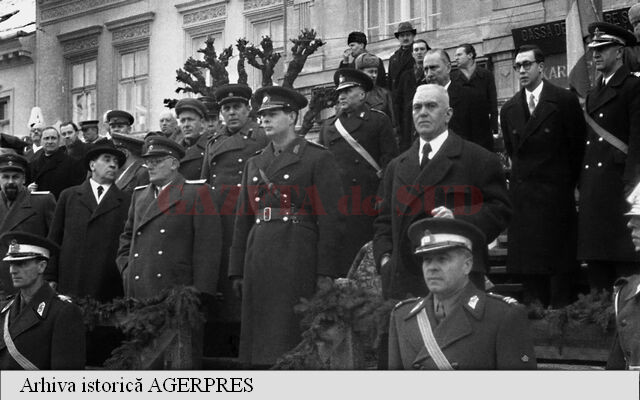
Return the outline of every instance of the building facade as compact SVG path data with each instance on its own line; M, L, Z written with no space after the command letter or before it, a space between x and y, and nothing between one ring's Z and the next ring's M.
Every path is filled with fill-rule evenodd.
M426 39L431 47L445 48L451 55L458 44L467 42L475 45L480 60L494 72L500 101L505 101L518 90L518 80L511 67L514 47L519 43L546 40L553 42L555 54L550 54L545 72L547 79L566 85L567 75L564 51L564 20L567 10L567 0L360 0L348 2L341 0L36 0L36 23L38 28L33 39L20 38L20 62L7 67L0 61L0 103L7 98L10 132L21 136L27 132L26 122L33 105L41 108L46 125L66 120L102 119L103 114L110 109L125 109L135 116L135 132L158 130L158 116L164 109L163 99L184 96L176 93L176 71L189 56L198 57L197 49L202 47L207 36L213 35L217 52L230 45L235 45L228 69L231 83L238 79L236 39L243 37L256 45L264 35L269 35L283 56L274 74L274 82L281 82L290 54L290 40L304 28L314 28L327 43L310 57L294 85L307 95L315 85L329 84L347 46L346 38L352 30L366 31L369 40L368 49L386 62L398 46L394 33L399 22L410 20L418 31L417 37ZM603 7L610 17L624 22L625 12L636 0L603 0ZM260 72L247 64L250 85L255 89L260 85Z

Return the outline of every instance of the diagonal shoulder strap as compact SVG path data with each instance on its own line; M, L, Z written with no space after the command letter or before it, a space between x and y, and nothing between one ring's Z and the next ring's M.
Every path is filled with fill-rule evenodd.
M374 169L378 178L382 178L382 169L379 165L367 151L367 150L358 143L349 133L338 118L336 118L335 123L336 128L340 134L354 150L360 154Z
M20 352L15 345L10 335L8 323L9 319L10 310L8 310L5 316L4 323L4 328L3 337L9 353L16 362L25 370L39 370L36 366L23 355Z
M602 127L585 112L584 111L584 116L587 123L594 131L597 135L601 137L611 145L625 154L628 154L628 145L606 130Z
M428 352L434 361L439 370L454 370L438 345L433 334L431 325L425 310L424 307L417 315L417 319L421 335L424 343Z

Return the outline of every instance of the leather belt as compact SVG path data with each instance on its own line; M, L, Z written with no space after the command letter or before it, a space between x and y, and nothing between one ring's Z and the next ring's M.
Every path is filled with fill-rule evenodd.
M263 222L269 222L277 220L285 222L300 223L300 222L311 223L315 224L315 217L308 215L297 215L294 208L277 208L267 207L263 209L260 209L256 215L256 224L259 224Z

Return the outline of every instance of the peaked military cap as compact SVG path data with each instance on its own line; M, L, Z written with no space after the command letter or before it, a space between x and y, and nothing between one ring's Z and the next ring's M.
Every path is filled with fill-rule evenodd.
M142 157L163 156L171 156L179 160L183 158L185 154L185 150L181 145L170 139L163 136L157 136L148 136L145 140L145 151Z
M342 68L337 70L334 74L334 82L336 86L336 91L339 91L353 87L358 86L362 87L366 92L370 91L373 87L374 83L368 75L361 71L356 69L350 68Z
M207 111L206 107L204 105L200 100L192 98L185 98L180 100L179 100L175 107L175 112L179 119L180 112L186 111L190 111L194 112L200 116L201 118L205 118Z
M308 102L305 96L292 89L278 86L261 87L255 92L254 96L259 106L258 113L266 110L275 109L291 109L297 111L307 106Z
M26 142L19 138L15 136L8 134L4 133L0 133L0 147L7 149L12 149L18 154L22 155L27 144Z
M28 170L28 162L26 158L20 155L10 153L0 154L0 172L11 171L23 172L25 175Z
M139 155L142 154L142 150L144 145L144 140L135 136L122 134L118 133L112 133L111 135L113 142L116 147L122 147Z
M125 163L126 159L126 155L120 150L116 147L113 141L105 138L100 138L90 145L88 150L85 156L85 165L88 169L90 161L97 159L101 154L109 154L113 155L117 158L118 162L118 166L121 167Z
M251 99L252 93L251 88L246 85L240 84L226 84L216 89L215 96L220 106L230 102L240 102L248 104Z
M3 234L0 238L2 244L9 247L6 255L2 261L17 261L28 260L38 258L44 258L48 259L59 252L59 246L55 243L45 237L25 232L16 231Z
M210 96L202 96L204 97L199 97L198 100L201 101L207 111L207 117L213 117L218 118L219 108L218 104L215 98Z
M630 46L636 43L635 37L632 33L621 27L607 22L595 22L590 24L588 28L589 32L592 36L592 40L587 46L591 48L596 48L609 45L613 45Z
M401 22L398 26L397 30L394 34L397 39L401 33L409 32L414 35L418 32L416 30L411 23L412 22Z
M84 130L88 128L95 127L97 128L99 124L99 121L97 120L85 120L87 121L82 121L79 123L81 131L82 130Z
M458 248L463 248L469 250L473 256L473 271L483 271L486 259L486 242L484 234L474 225L464 221L452 218L426 218L415 222L409 227L408 234L413 246L415 247L414 255L423 256L430 253L443 251Z
M134 122L134 117L129 113L125 111L121 110L112 110L107 113L106 118L108 124L116 123L117 124L121 124L132 125Z

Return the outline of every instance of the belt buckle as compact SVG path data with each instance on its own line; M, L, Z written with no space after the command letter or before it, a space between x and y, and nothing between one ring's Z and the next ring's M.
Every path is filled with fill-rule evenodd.
M263 211L263 219L265 222L269 222L271 219L271 207L265 207Z

